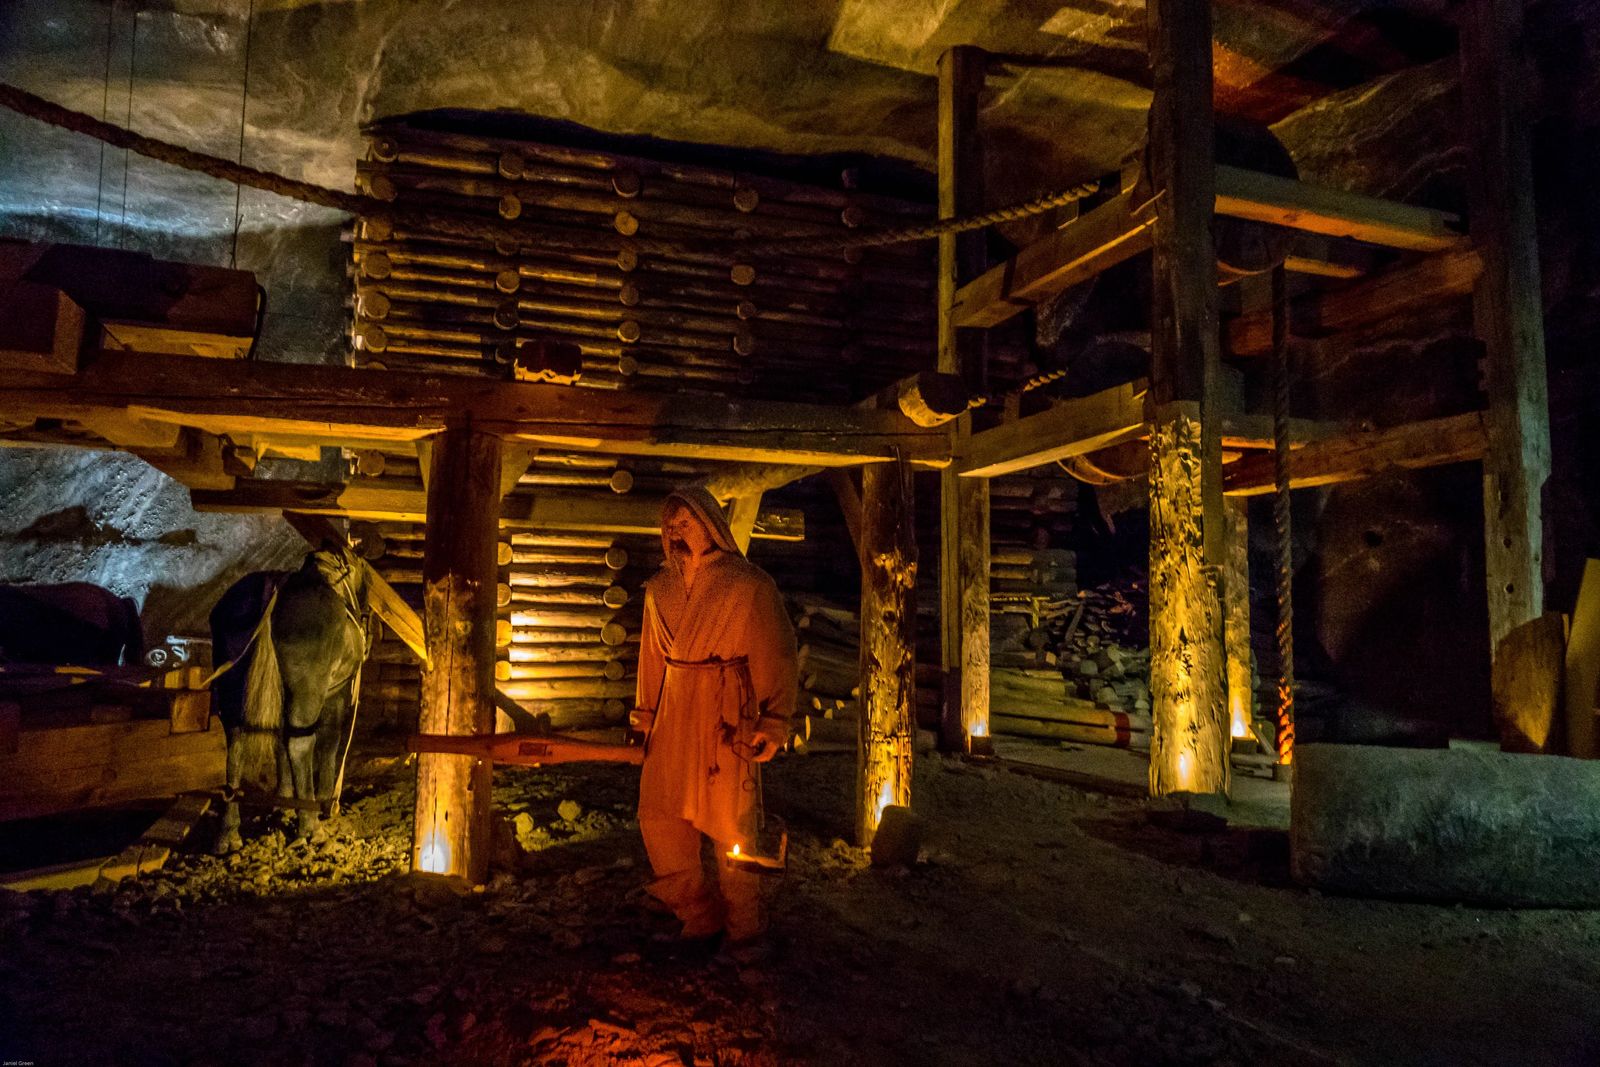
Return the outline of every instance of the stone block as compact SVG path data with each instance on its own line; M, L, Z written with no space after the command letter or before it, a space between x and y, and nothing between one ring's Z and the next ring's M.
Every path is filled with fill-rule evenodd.
M923 821L910 808L898 805L885 806L871 846L871 865L876 868L915 864L920 847L923 833Z
M1297 746L1291 812L1291 866L1296 881L1332 892L1396 898L1413 898L1501 906L1600 907L1600 762L1469 749L1409 749L1321 744Z

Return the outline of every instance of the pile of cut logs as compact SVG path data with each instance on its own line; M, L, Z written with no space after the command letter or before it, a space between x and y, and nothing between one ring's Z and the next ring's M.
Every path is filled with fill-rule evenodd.
M697 388L815 399L855 399L932 362L935 329L931 249L926 243L803 255L740 251L737 242L747 238L843 236L864 226L901 225L930 217L929 205L845 188L824 188L777 177L515 139L454 133L394 120L370 128L356 183L365 192L400 209L447 209L503 222L502 239L463 237L409 225L402 212L363 214L349 233L355 256L354 341L359 361L403 368L507 375L522 343L555 337L577 346L583 359L580 385L605 388ZM561 242L540 240L540 229L560 232Z
M589 728L620 725L634 697L639 634L639 582L658 565L659 547L651 538L516 532L506 534L499 547L500 580L495 673L498 690L532 717L546 716L555 728ZM399 728L415 721L420 698L420 670L409 650L386 633L374 649L373 664L363 677L363 705L372 707L381 720ZM421 527L386 523L376 544L373 566L410 601L419 601L423 545ZM514 711L500 729L530 728L532 721L519 722Z
M854 749L856 744L859 688L859 617L855 611L835 606L810 596L792 596L799 659L797 711L792 749L799 752ZM924 729L937 728L940 695L937 668L919 663L917 678L917 720Z

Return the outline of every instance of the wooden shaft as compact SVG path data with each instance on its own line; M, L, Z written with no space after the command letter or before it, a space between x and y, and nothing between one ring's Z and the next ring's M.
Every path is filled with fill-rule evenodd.
M986 481L957 478L951 468L940 475L940 576L941 664L944 671L944 709L941 719L941 747L962 752L971 748L973 737L988 735L988 581L989 501ZM940 56L938 110L939 218L949 218L979 209L982 199L976 100L983 84L986 57L978 48L958 46ZM938 332L937 371L958 375L983 391L982 337L958 336L952 306L959 283L982 271L982 235L940 236L936 299ZM955 421L952 434L958 442L970 434L970 415Z
M1488 399L1483 491L1490 650L1510 631L1543 613L1542 515L1541 493L1551 469L1548 391L1530 143L1531 124L1525 99L1527 82L1522 0L1472 0L1461 9L1461 55L1462 114L1466 123L1471 236L1484 264L1473 295L1474 328L1485 345L1485 383Z
M1230 775L1220 582L1223 541L1219 437L1216 406L1219 351L1215 259L1210 232L1215 190L1213 147L1211 24L1209 0L1150 0L1147 11L1154 89L1147 160L1156 206L1153 245L1150 474L1151 699L1154 723L1150 768L1151 793L1227 793Z
M910 806L915 726L916 550L911 467L900 461L867 465L862 472L862 520L861 543L862 586L860 615L862 636L858 671L861 714L859 719L856 806L856 836L859 847L870 847L886 805Z
M448 427L434 442L428 501L428 536L424 566L424 622L431 665L423 674L419 730L436 734L482 734L493 730L495 700L494 679L495 598L501 440L464 422ZM412 861L416 871L465 879L479 885L487 878L489 834L490 766L470 757L438 754L419 757Z

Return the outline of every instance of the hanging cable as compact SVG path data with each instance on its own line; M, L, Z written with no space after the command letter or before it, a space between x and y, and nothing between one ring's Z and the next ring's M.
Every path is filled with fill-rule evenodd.
M253 22L254 0L250 0L247 16L243 61L244 65L242 82L237 161L242 167L246 133L247 109L251 63L251 48L253 32ZM242 182L235 182L236 188L233 235L230 257L230 267L237 268L237 257L239 236L242 220Z
M1274 517L1277 609L1276 634L1279 663L1276 715L1276 743L1278 762L1284 765L1292 764L1294 741L1294 669L1292 588L1293 556L1290 497L1289 438L1290 362L1288 339L1288 314L1284 267L1274 268L1272 279L1273 417L1274 455Z
M135 5L132 17L132 33L130 50L127 101L124 127L131 130L131 118L137 55L139 20L139 8ZM131 153L125 151L121 211L121 221L117 247L122 248L126 246L127 226L127 204Z
M111 62L115 12L117 4L114 2L107 5L107 14L102 110L101 117L103 121L107 119L109 111L109 87L111 72ZM101 142L99 155L96 207L96 223L94 243L99 246L102 226L106 144Z

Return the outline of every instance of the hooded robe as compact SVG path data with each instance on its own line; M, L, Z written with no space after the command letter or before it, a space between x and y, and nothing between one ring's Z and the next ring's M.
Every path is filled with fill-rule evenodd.
M701 487L677 490L668 498L667 511L677 502L697 516L720 551L700 565L692 590L686 590L682 576L667 565L647 582L639 664L637 707L654 713L640 780L639 819L682 819L717 842L748 842L753 831L760 785L750 745L759 718L786 720L793 714L797 687L796 639L779 591L771 577L743 557L713 497Z

